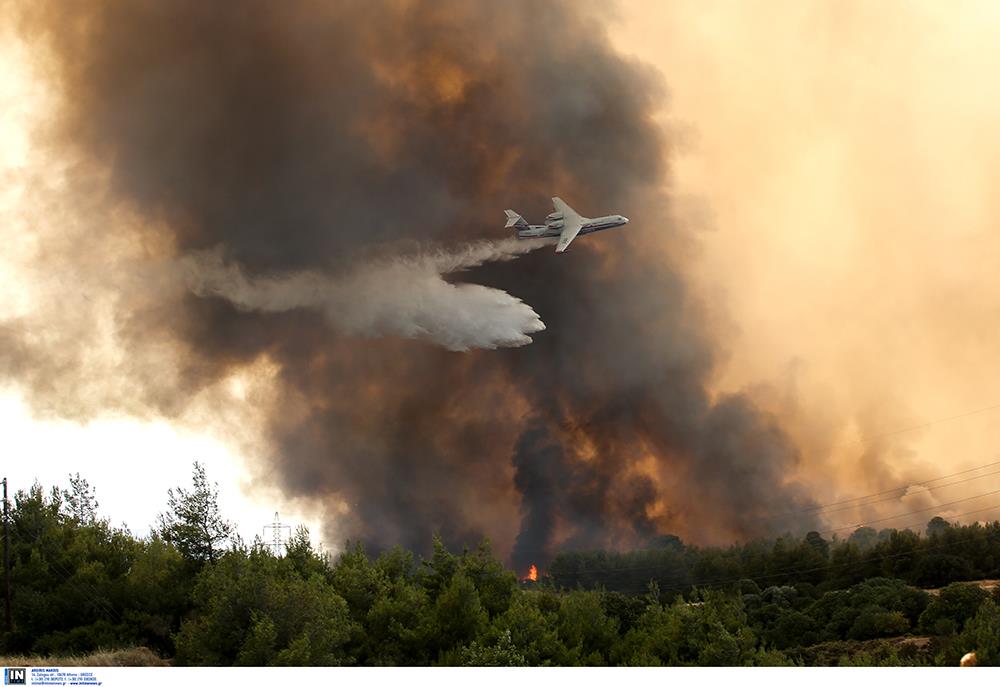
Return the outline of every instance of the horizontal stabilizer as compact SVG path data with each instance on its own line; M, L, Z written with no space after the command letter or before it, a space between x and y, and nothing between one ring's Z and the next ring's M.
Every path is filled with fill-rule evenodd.
M520 215L512 210L508 209L504 211L507 218L505 228L510 228L514 227L521 228L526 228L529 226L525 219Z

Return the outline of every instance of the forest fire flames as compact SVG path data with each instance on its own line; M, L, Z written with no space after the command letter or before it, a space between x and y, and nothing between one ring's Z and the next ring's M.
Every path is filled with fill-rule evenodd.
M538 576L538 571L536 565L532 564L529 569L527 574L523 578L522 576L522 581L526 581L537 582Z

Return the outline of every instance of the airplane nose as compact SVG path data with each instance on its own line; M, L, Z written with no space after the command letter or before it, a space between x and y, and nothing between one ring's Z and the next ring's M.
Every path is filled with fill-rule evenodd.
M622 220L624 224L628 224L629 222L629 218L622 216Z

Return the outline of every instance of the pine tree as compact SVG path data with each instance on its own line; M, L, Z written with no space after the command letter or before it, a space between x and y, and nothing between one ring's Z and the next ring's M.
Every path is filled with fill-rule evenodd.
M62 506L64 514L69 518L81 524L92 525L97 522L97 509L99 504L96 498L96 491L84 477L77 473L69 476L71 488L67 490L62 490Z
M203 464L195 460L193 468L193 488L189 490L179 487L168 489L168 511L159 516L159 532L164 539L174 545L186 559L202 562L216 560L233 534L233 525L224 519L220 513L218 503L218 484L209 485Z

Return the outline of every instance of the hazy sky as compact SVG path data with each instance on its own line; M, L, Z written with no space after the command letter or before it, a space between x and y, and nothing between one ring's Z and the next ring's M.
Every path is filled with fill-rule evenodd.
M168 487L189 484L192 460L204 462L210 479L220 483L220 504L249 542L281 510L283 521L307 526L319 533L319 523L299 504L288 502L278 491L267 488L268 475L260 475L256 483L240 456L253 433L252 422L235 421L208 402L174 426L161 420L132 418L123 413L104 415L81 422L60 416L70 414L67 408L29 408L18 386L0 384L0 430L4 443L1 473L9 478L11 492L28 487L37 479L47 488L53 485L68 487L68 474L79 472L96 487L101 512L117 524L126 523L135 532L145 534L166 505ZM70 267L60 259L41 260L48 228L30 220L32 200L22 180L42 169L45 163L33 149L28 134L29 128L43 119L52 102L43 78L31 71L32 57L23 44L7 35L0 42L0 213L0 318L23 315L56 299L67 300L71 309L79 286ZM225 391L235 398L247 398L247 390L241 379L232 379ZM107 351L94 351L92 363L100 363ZM58 332L40 330L37 336L59 336Z
M678 140L672 188L693 222L704 224L701 249L689 268L716 314L730 355L717 385L720 390L767 383L772 401L805 450L804 470L813 483L834 482L839 493L868 493L910 465L926 466L911 473L933 476L997 460L998 409L873 441L872 436L999 404L1000 257L995 186L1000 176L1000 84L995 77L999 66L1000 6L990 2L794 2L626 2L612 35L620 49L661 69L671 95L663 119ZM879 461L862 460L866 440L879 446ZM971 483L969 494L987 491L984 481ZM958 487L941 498L959 498Z
M995 441L1000 409L980 412L910 432L884 434L1000 404L1000 361L995 353L1000 329L1000 244L994 188L1000 176L1000 52L1000 5L994 2L672 2L625 1L609 33L618 49L661 71L670 97L660 119L674 142L671 187L678 219L699 227L700 245L685 247L687 268L728 355L715 381L716 392L749 388L781 417L803 450L798 474L823 502L876 491L917 476L932 477L1000 459ZM249 539L280 509L293 522L312 522L308 509L264 488L271 476L248 473L239 455L253 444L253 402L240 378L213 392L246 401L246 407L214 421L212 393L172 427L151 418L101 417L82 424L59 418L59 409L32 417L15 386L0 391L0 430L5 438L4 471L16 488L37 479L51 485L77 469L95 484L105 513L142 533L166 502L166 487L188 480L192 458L206 460L210 477L223 484L224 504ZM0 317L24 314L39 301L73 291L72 274L60 273L60 263L33 261L41 228L26 225L19 210L30 199L7 181L0 188ZM43 162L33 157L26 129L50 108L42 81L30 73L24 45L0 40L0 172L6 181ZM937 503L987 491L993 480L975 481L933 496Z

